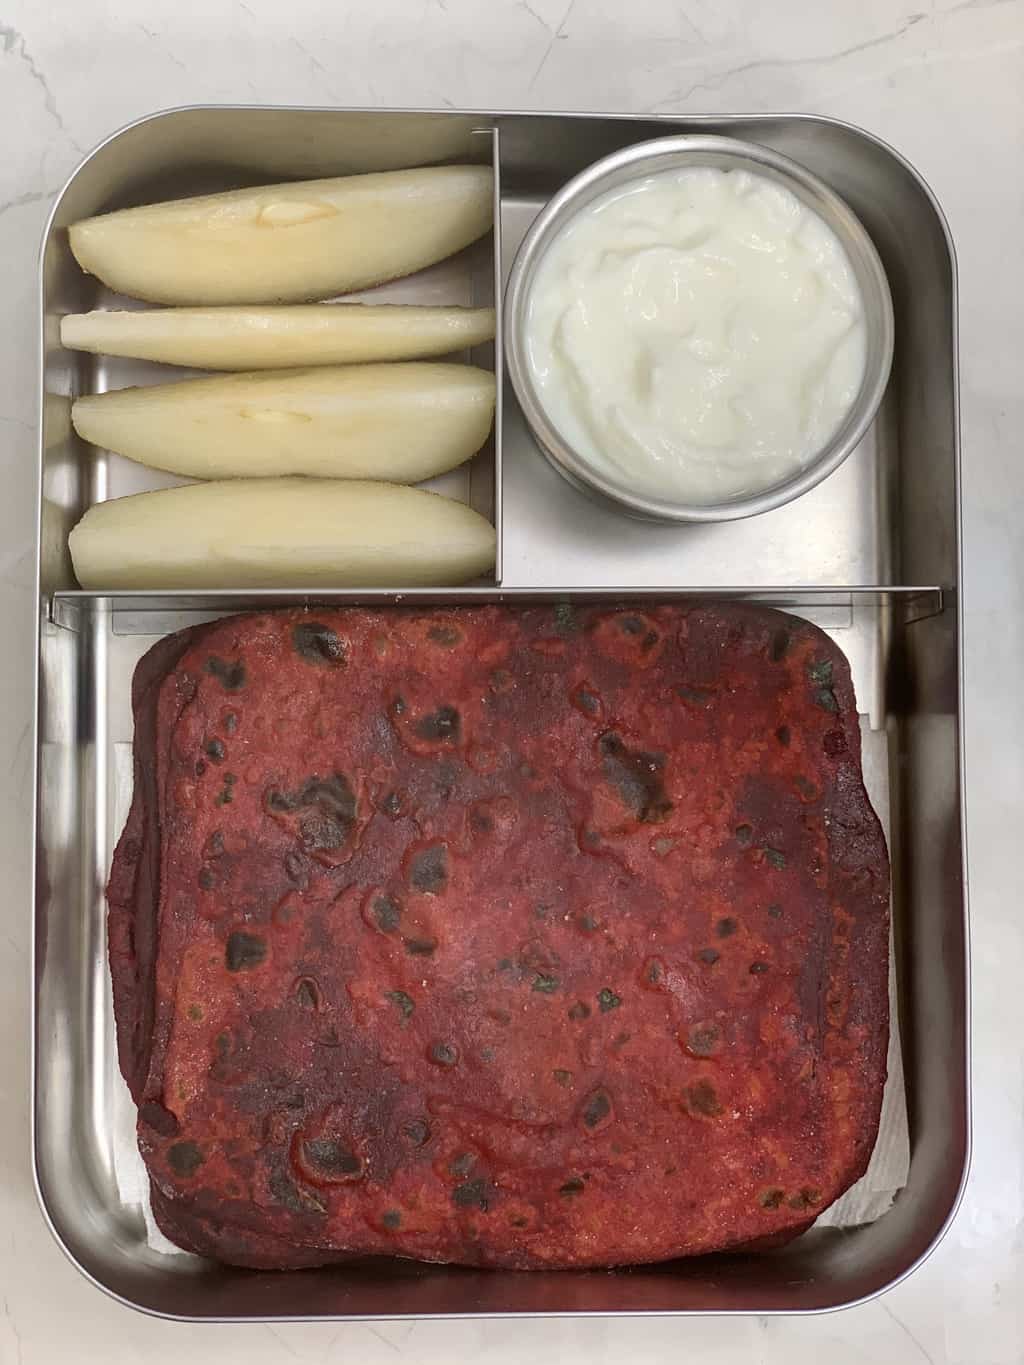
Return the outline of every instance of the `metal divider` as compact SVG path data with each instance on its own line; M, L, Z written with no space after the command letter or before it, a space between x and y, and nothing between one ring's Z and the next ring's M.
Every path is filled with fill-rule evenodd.
M503 340L503 317L504 295L502 271L501 216L501 174L500 129L495 125L474 130L474 136L488 136L491 140L491 158L493 174L492 283L495 317L495 335L493 345L493 359L496 387L493 440L493 509L496 538L495 584L500 587L502 583L502 557L503 535L502 500L503 399L504 377Z

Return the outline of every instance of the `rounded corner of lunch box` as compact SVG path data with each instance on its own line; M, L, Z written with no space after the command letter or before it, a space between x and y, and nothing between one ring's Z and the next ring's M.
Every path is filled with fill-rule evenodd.
M42 271L42 259L54 229L57 225L61 207L68 192L89 169L95 161L126 136L143 127L160 122L169 117L215 107L202 105L172 107L147 114L124 124L105 136L88 150L84 151L56 193L42 230L38 255L41 275Z
M73 1213L52 1196L40 1159L37 1132L32 1133L32 1181L37 1207L43 1223L60 1252L89 1285L120 1306L147 1317L176 1322L200 1322L210 1318L187 1310L188 1277L140 1263L135 1246L109 1238L99 1239L84 1202L75 1206L83 1221L81 1228L75 1225ZM180 1260L206 1264L182 1252ZM186 1300L172 1307L172 1300ZM120 1275L117 1260L122 1262ZM147 1296L147 1285L152 1292Z
M861 125L848 120L826 115L814 114L788 117L797 117L834 129L839 129L876 148L913 181L916 188L927 203L946 243L948 251L954 287L954 300L958 268L955 241L948 217L930 183L916 164L879 134Z

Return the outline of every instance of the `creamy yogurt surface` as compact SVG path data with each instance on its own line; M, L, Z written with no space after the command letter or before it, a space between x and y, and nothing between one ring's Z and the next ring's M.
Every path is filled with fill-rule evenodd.
M765 177L742 170L691 168L666 171L619 186L581 210L549 246L539 264L527 299L525 347L532 380L549 419L576 452L605 476L637 493L694 504L708 504L767 489L797 473L826 444L854 404L864 374L867 340L861 297L847 254L830 227L792 192Z

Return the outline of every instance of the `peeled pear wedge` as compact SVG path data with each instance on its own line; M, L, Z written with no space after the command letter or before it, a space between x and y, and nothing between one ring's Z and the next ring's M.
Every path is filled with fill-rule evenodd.
M490 431L495 403L494 374L468 365L410 362L266 372L190 380L79 397L72 406L72 421L79 436L93 444L158 469L193 478L269 477L295 474L340 478L371 478L412 484L455 468L481 448Z
M69 227L70 246L80 266L115 291L151 302L175 305L258 304L304 302L368 287L412 273L456 253L486 232L493 222L493 175L489 166L465 165L414 169L273 185L130 208L81 221Z
M495 563L495 532L489 523L468 506L434 493L385 483L293 478L202 483L138 494L92 505L70 534L69 546L78 582L87 589L281 588L408 587L459 584L490 571Z
M233 308L193 308L102 311L64 316L60 329L62 344L68 349L219 371L240 371L416 359L444 355L493 340L495 327L495 310L486 308L341 303Z

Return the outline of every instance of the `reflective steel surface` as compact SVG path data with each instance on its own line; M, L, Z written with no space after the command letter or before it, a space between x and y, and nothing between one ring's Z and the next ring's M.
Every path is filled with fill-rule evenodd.
M890 148L846 125L805 117L672 119L506 114L418 114L306 109L194 108L142 120L109 140L84 162L57 203L42 254L43 353L37 832L34 1153L39 1195L57 1237L84 1272L111 1294L153 1313L209 1319L647 1312L811 1312L864 1299L906 1274L939 1238L962 1188L968 1149L966 941L961 789L958 451L955 268L944 221L925 185ZM908 1184L892 1210L868 1228L813 1231L780 1254L700 1260L609 1274L493 1274L383 1261L281 1276L241 1272L150 1249L139 1199L124 1177L134 1147L133 1119L116 1067L105 957L103 889L119 814L118 776L130 737L129 683L134 663L150 642L177 626L251 605L301 600L290 594L84 594L74 591L65 546L67 530L89 502L137 488L138 468L80 445L69 430L73 395L135 381L129 363L72 355L58 347L56 319L106 298L71 260L63 228L78 217L106 208L293 172L312 175L383 164L491 155L492 141L478 131L497 130L500 208L494 260L466 259L458 278L475 302L489 297L531 221L566 181L598 157L669 131L727 134L768 146L806 165L845 198L873 236L891 286L896 325L894 374L876 423L841 469L797 501L747 521L692 527L642 526L580 495L556 474L531 441L509 389L500 423L501 463L487 457L455 491L496 514L503 542L502 582L439 595L448 601L642 595L758 596L821 623L851 658L859 700L889 777L899 993L911 1116L912 1159ZM422 300L455 280L416 280ZM318 595L364 601L376 594Z

